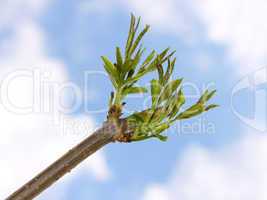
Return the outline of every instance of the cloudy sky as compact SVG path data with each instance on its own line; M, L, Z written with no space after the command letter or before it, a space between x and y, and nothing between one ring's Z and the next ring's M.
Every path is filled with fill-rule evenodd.
M189 102L193 102L204 88L218 88L218 95L212 100L220 105L219 108L199 117L178 123L165 133L170 137L166 143L155 140L129 144L111 144L91 157L37 198L57 200L88 199L179 200L267 200L267 105L266 101L267 63L267 2L263 0L188 0L80 0L74 1L52 0L21 0L6 1L0 0L0 129L0 199L5 197L97 128L105 119L108 97L112 87L103 69L100 56L105 55L114 60L114 50L117 45L123 47L126 37L131 12L142 17L143 24L149 24L153 27L144 40L144 45L148 50L155 49L159 51L167 47L177 50L176 54L178 61L175 70L175 77L184 77L186 95ZM145 96L134 96L128 99L125 114L141 108L147 103ZM144 78L143 83L148 83L150 78Z

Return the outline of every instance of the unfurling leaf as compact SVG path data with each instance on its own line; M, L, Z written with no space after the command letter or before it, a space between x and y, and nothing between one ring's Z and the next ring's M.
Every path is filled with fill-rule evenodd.
M119 47L116 47L116 58L118 70L121 71L123 64L123 60L121 51Z
M171 115L170 113L170 118L172 118L176 116L176 115L179 111L182 106L185 102L185 97L182 91L182 89L180 89L178 93L178 97L176 101L176 103L173 109Z
M213 109L217 107L219 107L219 105L215 104L210 104L212 105L208 105L205 109L205 111L207 111Z
M132 55L136 49L144 35L146 34L150 27L147 25L146 25L142 32L138 35L134 43L131 48L129 53L131 54L129 55Z
M198 102L204 103L208 101L210 98L211 100L212 95L213 97L216 92L216 90L214 90L210 92L207 90L205 90L203 94L200 98Z
M160 135L155 135L153 136L164 142L167 141L168 137L166 136L161 135L159 134Z
M210 92L207 97L207 102L209 100L213 97L216 92L216 90L214 90Z
M135 27L135 24L136 20L134 15L132 13L131 15L131 20L130 25L129 32L126 44L125 50L125 54L126 58L129 58L129 52L133 42L136 31L138 27ZM139 26L139 23L138 24Z
M157 135L164 131L170 127L170 125L166 123L165 123L163 124L162 124L156 127L154 131L155 131L155 135Z
M148 90L144 87L131 87L127 88L123 91L123 95L133 94L136 93L146 93L147 91Z
M170 79L171 75L173 72L174 67L175 65L176 59L175 57L173 61L172 62L169 58L168 61L168 65L167 70L164 77L164 81L166 81L166 82Z
M162 86L163 84L164 79L164 75L163 66L161 64L157 64L159 65L156 65L158 73L159 78L159 82Z
M178 120L190 118L200 114L205 111L205 109L202 104L196 104L194 105L178 115L176 118L176 120Z
M119 47L116 47L116 60L114 64L105 57L102 57L105 68L115 88L115 93L112 93L110 100L110 109L116 107L122 108L123 104L123 100L128 95L148 92L145 87L141 87L136 84L141 78L153 71L157 71L158 77L159 78L150 80L151 106L142 111L137 111L125 118L130 133L131 133L129 141L139 141L151 138L157 138L162 141L166 141L167 137L161 134L166 130L177 120L181 120L190 118L217 107L219 105L206 103L214 96L216 90L211 91L207 90L203 92L203 93L196 103L185 110L182 110L182 107L185 103L185 96L181 87L182 79L172 79L173 70L177 59L173 56L176 51L170 51L169 47L158 53L153 49L147 56L143 58L145 50L142 45L141 41L150 28L147 24L139 33L140 17L137 20L132 13L128 36L124 51L124 55Z
M110 60L104 56L101 57L104 63L104 67L108 74L115 88L117 88L120 83L120 78L118 72L116 68Z
M152 81L151 79L151 90L152 104L152 108L155 108L157 103L157 100L161 91L161 87L158 81L158 80L153 79Z
M163 89L163 92L161 94L159 99L159 103L160 103L164 101L172 95L175 90L177 90L177 89L181 83L182 81L182 79L175 79L177 80L173 80L168 83Z
M156 53L154 50L146 57L146 58L142 64L141 67L141 69L146 67L153 59Z

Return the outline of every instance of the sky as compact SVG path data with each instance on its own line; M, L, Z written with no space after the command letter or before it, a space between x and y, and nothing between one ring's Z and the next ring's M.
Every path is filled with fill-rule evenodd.
M148 50L154 49L160 51L167 47L176 50L177 61L174 73L175 77L184 77L184 87L188 105L195 101L206 88L217 89L216 97L211 100L221 106L194 119L178 122L165 133L169 137L167 142L152 140L127 144L111 143L89 158L35 199L41 200L104 199L155 200L225 200L267 200L267 96L266 92L267 72L267 32L266 17L267 2L263 0L139 0L80 0L74 1L52 0L21 0L6 1L0 0L0 133L0 199L6 197L24 183L31 178L80 141L92 133L105 119L108 106L108 99L112 86L104 70L100 57L104 55L114 60L116 46L124 47L131 13L142 17L142 25L151 24L151 30L145 37L143 43ZM125 116L148 105L147 96L137 95L128 98L124 112ZM153 74L140 81L146 86Z

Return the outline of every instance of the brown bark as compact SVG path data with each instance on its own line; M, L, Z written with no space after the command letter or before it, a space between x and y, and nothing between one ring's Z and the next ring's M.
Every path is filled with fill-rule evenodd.
M104 125L91 135L64 155L35 177L19 189L8 197L6 200L30 200L37 196L43 191L54 183L60 178L70 171L81 162L89 156L107 144L113 141L114 136L120 133L120 131L116 123L109 122L105 122Z

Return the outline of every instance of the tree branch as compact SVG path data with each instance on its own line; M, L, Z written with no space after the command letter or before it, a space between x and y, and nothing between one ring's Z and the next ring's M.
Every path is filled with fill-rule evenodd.
M101 128L100 128L87 138L75 147L69 151L59 159L19 189L8 197L6 200L31 200L43 191L54 183L60 178L70 171L89 156L107 144L113 141L114 136L119 133L118 126L113 122L105 122Z

